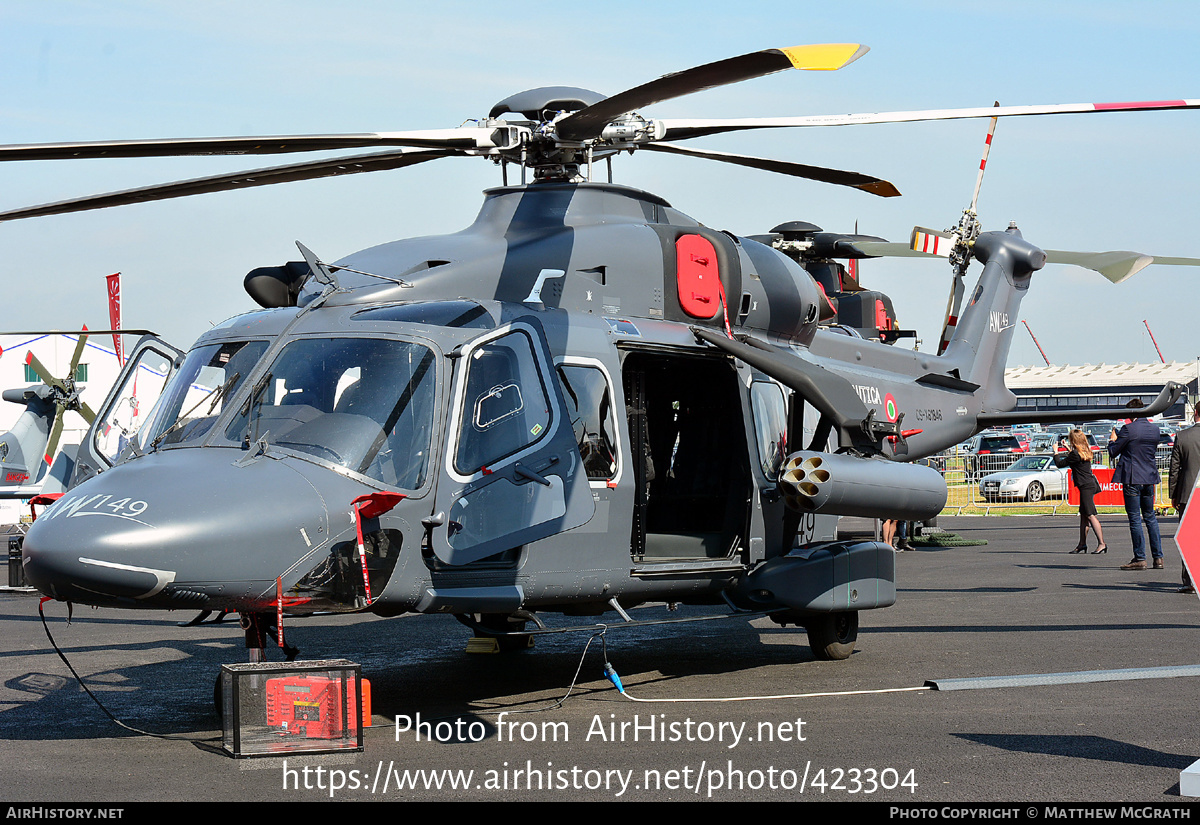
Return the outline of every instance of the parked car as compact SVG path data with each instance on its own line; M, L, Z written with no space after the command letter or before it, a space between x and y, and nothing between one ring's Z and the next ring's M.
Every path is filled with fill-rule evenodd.
M981 475L1004 469L1012 462L1014 453L1022 453L1027 451L1013 434L994 431L985 431L974 436L966 442L962 450L966 455L963 465L969 482L973 482L979 479Z
M1032 453L1052 453L1058 451L1061 446L1060 441L1061 436L1049 432L1033 433L1029 448Z
M1047 496L1066 496L1068 489L1068 469L1056 467L1051 455L1027 455L1021 457L1005 470L986 475L980 480L979 489L981 496L989 502L1004 500L1023 500L1036 503Z

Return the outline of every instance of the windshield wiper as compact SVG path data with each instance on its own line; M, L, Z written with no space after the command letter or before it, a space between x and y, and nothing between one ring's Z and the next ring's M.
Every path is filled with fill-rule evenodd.
M148 451L154 451L165 438L191 420L190 416L207 400L211 400L206 414L211 415L216 406L238 381L241 377L240 372L235 372L224 384L204 396L190 409L178 418L172 426L165 430L150 443Z
M268 371L255 384L240 414L248 417L247 425L243 443L243 449L249 449L250 445L257 440L257 425L260 417L258 413L261 397L271 380L273 375L272 371Z

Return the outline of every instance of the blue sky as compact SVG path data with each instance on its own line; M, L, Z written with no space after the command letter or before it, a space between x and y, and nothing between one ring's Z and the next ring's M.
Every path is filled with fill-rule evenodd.
M816 42L862 42L872 51L836 73L789 72L664 103L645 112L659 117L753 117L976 106L1200 98L1200 3L1010 2L999 4L854 2L608 3L574 7L548 3L378 2L5 2L0 8L0 143L216 135L370 131L454 127L516 91L542 85L576 85L611 94L666 73L748 51ZM107 325L103 276L123 272L125 325L151 327L184 348L211 324L253 307L240 284L249 269L296 259L295 239L329 260L395 238L457 231L472 222L484 188L500 184L497 169L478 159L450 159L404 170L0 224L0 267L9 327ZM1048 249L1129 250L1200 258L1196 202L1200 173L1200 111L1005 119L998 128L978 209L986 229L1001 229L1015 219L1027 239ZM690 145L867 172L894 182L905 195L893 200L744 169L647 153L615 160L617 181L652 191L708 225L749 235L793 219L905 241L913 224L949 227L969 201L987 124L985 120L762 132L705 138ZM1151 267L1119 287L1084 270L1050 266L1038 275L1021 311L1054 363L1157 361L1143 322L1147 319L1168 361L1200 358L1194 332L1200 268ZM0 209L288 161L262 157L17 162L0 167ZM903 325L916 327L929 350L936 341L950 278L944 263L897 260L866 263L864 281L893 295ZM1013 346L1010 365L1041 363L1023 328Z

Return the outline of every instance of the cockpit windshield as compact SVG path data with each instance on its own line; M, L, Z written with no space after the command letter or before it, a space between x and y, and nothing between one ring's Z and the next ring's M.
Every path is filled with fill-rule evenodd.
M239 341L196 347L187 354L181 367L170 380L140 433L140 446L145 450L172 445L197 442L208 432L223 410L225 401L234 394L253 369L267 348L266 341Z
M428 473L436 379L434 354L428 347L405 341L369 338L313 339L300 339L287 345L268 371L256 380L248 396L225 431L226 438L248 446L265 437L267 444L311 455L392 486L411 490L421 487Z

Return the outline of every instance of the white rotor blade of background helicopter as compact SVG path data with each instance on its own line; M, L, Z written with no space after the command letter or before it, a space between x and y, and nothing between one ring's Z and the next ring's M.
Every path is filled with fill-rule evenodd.
M193 138L0 145L0 161L133 157L276 154L387 146L400 146L431 149L480 150L512 148L515 130L510 128L461 127L452 129L348 134Z
M793 128L928 121L992 117L1097 113L1200 108L1200 99L1104 103L1062 104L969 108L878 113L786 117L778 118L704 119L662 119L655 121L665 127L665 135L660 140L680 140L727 132L772 128Z
M890 182L860 173L755 157L708 150L699 150L671 145L650 143L639 148L729 163L826 183L851 187L882 197L894 197L902 194Z
M451 149L429 150L400 149L395 151L284 165L221 175L211 176L91 196L0 212L0 222L35 217L93 210L116 206L296 181L401 168L436 159L461 155L460 151Z
M570 115L555 124L557 135L564 140L577 141L598 137L605 126L622 115L662 101L672 99L709 89L771 74L791 68L806 70L837 70L864 55L870 48L859 44L818 44L766 50L741 55L670 74L607 98Z

